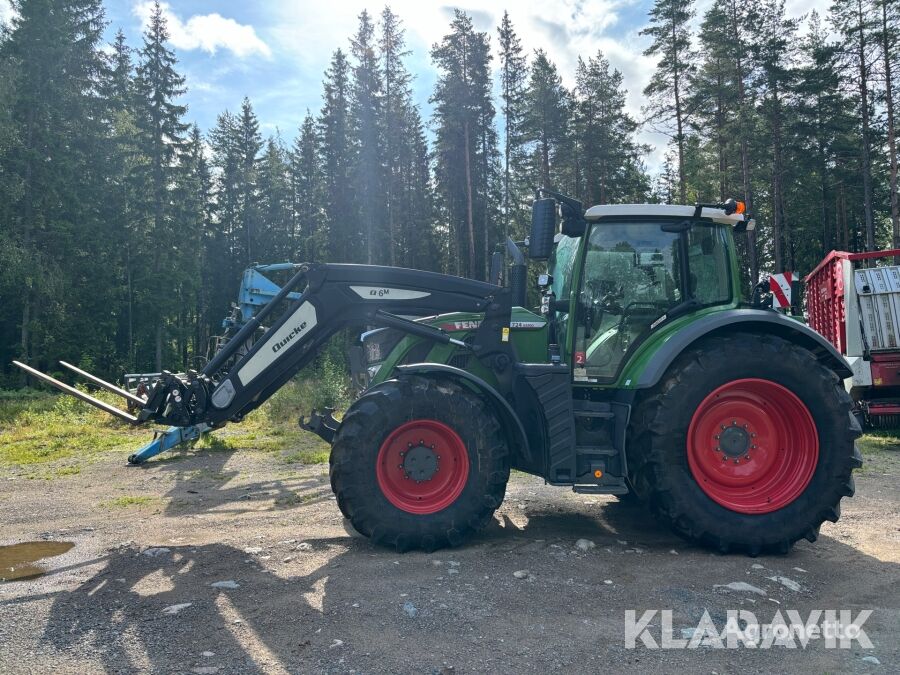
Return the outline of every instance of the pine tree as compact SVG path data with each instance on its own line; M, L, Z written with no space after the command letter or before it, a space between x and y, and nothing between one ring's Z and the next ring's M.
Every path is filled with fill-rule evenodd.
M547 189L558 188L560 167L564 156L563 150L568 136L569 114L568 96L556 67L548 58L543 50L537 49L532 62L530 77L524 99L524 115L523 126L528 139L535 147L534 156L536 164L536 183Z
M801 43L803 63L799 70L796 88L798 104L797 134L802 138L812 161L807 160L806 167L808 176L815 179L815 185L811 185L818 197L815 211L819 216L819 231L817 239L822 243L819 253L823 254L837 245L838 236L837 219L832 206L834 200L832 192L837 181L834 167L840 161L836 156L839 139L850 132L850 113L847 100L841 92L840 75L837 70L837 47L827 39L827 35L817 13L813 12L809 18L807 34Z
M880 0L881 12L880 43L883 67L887 141L890 171L888 186L892 227L892 248L900 248L900 199L898 183L898 153L894 90L894 70L893 61L897 56L897 47L900 42L900 9L895 1ZM900 264L900 258L894 261Z
M646 181L640 161L640 152L647 149L637 145L634 140L637 124L626 111L626 95L622 74L612 67L600 51L586 62L579 58L576 75L575 135L579 142L583 177L578 195L586 204L605 204L633 200L635 195L645 196L647 190Z
M491 99L490 48L487 34L475 30L471 18L460 10L455 10L450 32L432 48L431 55L440 72L431 101L435 106L433 117L435 128L436 180L450 226L452 243L451 254L455 259L455 272L482 279L486 276L488 242L496 238L491 226L490 176L491 158L496 152L496 136L493 126L494 107Z
M874 34L877 24L878 11L871 0L834 0L831 13L832 22L844 38L842 45L847 78L857 87L860 130L860 150L859 155L864 217L863 225L867 250L875 250L875 233L873 197L871 108L870 81L872 65L876 57L871 45L878 40Z
M521 204L525 202L526 191L520 183L525 173L527 156L525 149L526 140L524 131L525 97L527 85L527 63L523 48L508 13L505 11L498 31L501 97L504 121L503 201L502 206L504 221L504 239L512 233L517 237L524 235L526 218Z
M650 25L639 33L653 38L652 45L645 50L644 56L659 56L656 69L650 82L643 91L650 101L645 108L648 123L672 136L677 150L679 182L679 198L682 203L687 202L687 191L684 148L688 115L683 97L686 84L694 67L694 55L692 51L689 24L694 14L693 0L656 0L650 12Z
M756 45L756 57L760 73L760 88L762 92L761 108L770 145L771 161L771 183L772 233L775 271L780 272L786 269L793 269L793 261L790 252L793 236L787 214L785 195L785 172L786 116L790 113L785 109L791 105L791 91L795 82L796 74L793 67L797 22L786 17L783 0L765 0L760 7L761 19L761 29Z
M177 160L183 145L187 125L181 120L187 109L175 101L184 94L184 78L174 69L177 62L173 52L167 46L169 35L161 7L157 2L153 9L140 52L135 85L138 146L146 164L137 168L138 175L146 188L145 207L150 225L152 275L144 281L147 304L144 315L148 328L153 325L155 367L162 370L165 329L174 311L174 274L177 261L162 254L176 246L180 235L172 218L173 209L171 195L177 169Z

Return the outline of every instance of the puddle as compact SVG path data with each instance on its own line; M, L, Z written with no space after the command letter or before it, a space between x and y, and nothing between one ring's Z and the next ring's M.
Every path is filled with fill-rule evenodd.
M58 556L68 551L74 547L74 543L57 541L34 541L5 546L0 546L0 582L38 578L48 571L36 563L42 559Z

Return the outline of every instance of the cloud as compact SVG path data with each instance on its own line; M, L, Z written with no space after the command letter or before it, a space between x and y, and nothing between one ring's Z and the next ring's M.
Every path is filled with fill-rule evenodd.
M258 37L253 26L240 24L233 19L226 18L217 13L192 16L185 21L173 13L168 3L159 3L167 22L171 44L176 48L182 50L200 49L214 55L219 48L227 49L240 59L257 54L267 58L272 56L271 48ZM133 14L141 20L143 27L148 24L154 5L150 0L136 4L133 8Z
M0 0L0 25L8 25L12 19L16 14L11 5L10 0Z

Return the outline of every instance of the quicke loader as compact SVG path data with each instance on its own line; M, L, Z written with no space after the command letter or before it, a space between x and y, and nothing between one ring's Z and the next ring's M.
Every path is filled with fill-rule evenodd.
M133 464L248 415L312 360L335 332L349 327L365 330L350 355L351 371L362 392L338 422L329 411L316 411L301 424L331 443L330 479L340 510L358 532L396 549L433 549L460 544L486 524L501 503L512 467L581 493L633 496L684 537L722 551L787 551L800 537L815 541L822 522L838 520L840 499L854 493L852 470L862 463L854 442L861 432L842 381L852 375L845 361L828 341L799 321L759 305L742 303L734 233L754 225L740 202L695 205L602 205L586 210L572 198L545 191L533 204L531 235L526 242L508 242L492 259L491 283L410 269L348 264L288 264L253 268L245 272L240 298L217 350L201 372L155 374L137 391L122 389L65 364L79 375L128 399L131 413L109 405L19 362L27 372L132 424L171 425L128 460ZM533 261L549 261L547 272L539 276L540 312L525 310L527 265L521 245ZM294 272L280 288L263 274L281 268Z

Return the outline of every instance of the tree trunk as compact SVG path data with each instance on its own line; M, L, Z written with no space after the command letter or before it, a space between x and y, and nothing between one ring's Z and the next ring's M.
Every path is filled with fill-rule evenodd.
M785 228L784 217L783 172L781 115L779 94L777 84L773 89L772 145L773 149L773 174L772 178L773 200L773 231L775 272L785 272L785 249L784 245L788 238Z
M738 106L741 161L742 187L743 195L747 214L754 214L748 138L746 118L745 85L741 52L743 48L739 38L741 27L737 14L737 0L732 0L731 7L731 25L736 44L735 74L738 86L738 99L742 104ZM754 229L747 232L748 252L751 284L755 285L759 279L759 264L757 250L757 235Z
M900 248L900 204L898 204L898 164L893 97L893 87L891 67L890 34L888 29L887 10L888 0L882 0L882 47L884 58L885 92L885 104L887 116L887 135L890 163L890 205L892 225L892 248ZM895 259L895 263L900 263L900 260Z
M468 240L468 265L467 274L470 275L474 273L475 269L475 241L474 226L473 203L473 190L471 166L470 123L468 119L464 121L464 149L466 188L467 212Z
M673 90L675 102L675 106L677 133L679 184L679 196L681 204L687 204L686 187L686 180L684 160L684 136L683 127L684 123L680 95L680 75L678 55L675 51L675 45L677 41L677 27L674 20L674 12L673 14L672 28L673 48L674 57L673 62Z
M33 195L34 191L32 163L35 125L33 108L28 110L27 117L27 128L25 144L25 149L28 154L24 173L23 192L22 235L23 249L28 257L31 253L32 239L34 223ZM23 363L29 363L30 357L30 326L32 318L33 282L29 273L23 292L22 321L20 339L20 357ZM23 386L28 384L29 378L23 370L22 377Z
M504 93L503 97L506 105L504 147L504 195L503 199L504 219L504 230L503 237L504 243L509 235L510 225L510 168L511 146L510 135L512 126L510 117L511 113L511 95L509 87L510 73L508 59L504 62Z
M862 0L857 0L859 28L858 52L859 64L859 87L862 123L862 177L863 181L864 221L867 250L875 250L875 240L872 185L870 146L870 121L869 117L867 71L865 56L866 41L863 26L864 20L862 4Z

